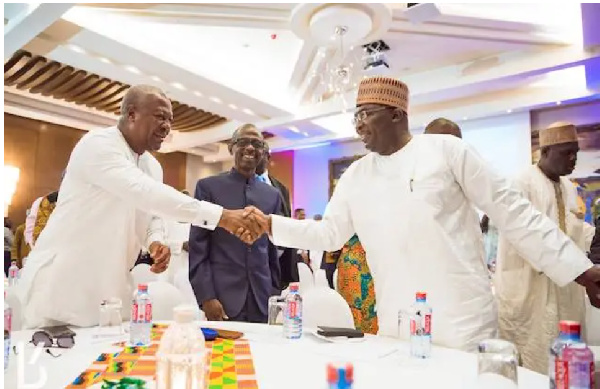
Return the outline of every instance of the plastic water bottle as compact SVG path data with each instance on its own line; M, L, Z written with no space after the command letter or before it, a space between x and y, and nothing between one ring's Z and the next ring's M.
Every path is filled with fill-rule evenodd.
M411 334L410 338L411 356L418 358L429 358L431 354L431 327L432 311L426 302L426 293L422 292L416 292L416 301L411 308L410 329Z
M149 344L151 340L152 322L152 305L150 297L147 290L147 284L138 284L138 290L133 300L130 327L130 341L132 345L145 345Z
M12 310L7 301L6 300L6 290L4 293L4 369L6 370L8 367L11 344L12 317Z
M343 365L330 363L327 366L327 375L328 389L352 389L353 385L353 367L352 363L342 364Z
M594 355L590 348L583 342L578 339L578 340L566 346L563 351L562 359L567 367L567 373L564 378L565 388L572 389L593 389L597 387L594 384L595 365L594 360Z
M194 389L200 389L205 387L207 369L204 368L206 361L205 338L194 321L196 314L192 306L179 306L174 309L174 323L169 326L162 337L157 354L157 389L185 388Z
M8 270L8 280L9 286L14 286L17 284L19 277L19 269L16 263L16 261L12 261L10 266Z
M302 299L298 292L299 288L299 283L292 283L290 286L290 290L285 299L285 304L283 326L283 333L285 338L292 339L299 339L302 335Z
M564 378L568 368L563 359L563 351L568 345L579 340L580 336L580 325L578 322L570 321L559 321L559 336L552 344L550 348L549 359L549 368L548 373L550 380L550 389L565 388L569 388L565 385Z

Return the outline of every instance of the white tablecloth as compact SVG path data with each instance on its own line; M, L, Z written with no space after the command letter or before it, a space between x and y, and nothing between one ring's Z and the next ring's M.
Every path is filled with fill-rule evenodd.
M302 338L294 341L283 339L281 335L282 327L240 323L199 323L204 327L221 328L242 331L250 342L260 389L316 389L326 387L326 363L331 362L350 362L354 363L355 389L366 389L400 387L425 389L429 388L462 389L470 387L477 376L477 355L437 347L433 347L432 358L425 360L408 358L408 345L394 339L370 336L360 343L335 344L323 341L306 332ZM101 341L93 340L93 329L77 329L76 346L70 350L52 349L62 355L57 359L43 352L34 363L29 363L35 350L32 345L25 346L25 354L16 355L11 351L10 367L5 373L5 388L33 388L44 373L48 376L46 382L36 388L61 388L72 382L101 352L115 352L119 349L111 346L115 339ZM545 376L519 368L519 389L547 389L549 380ZM33 331L18 331L13 334L13 344L30 340ZM19 386L17 377L20 370L24 378Z

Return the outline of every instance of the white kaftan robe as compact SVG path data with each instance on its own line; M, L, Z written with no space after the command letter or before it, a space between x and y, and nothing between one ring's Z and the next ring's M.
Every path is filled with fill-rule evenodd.
M523 257L519 254L519 250L508 242L504 234L500 235L495 283L499 310L499 325L501 337L514 343L519 350L524 366L543 374L548 374L548 351L552 341L558 336L558 324L560 320L573 320L585 324L585 288L573 282L558 286L535 262L527 261L527 253L523 252ZM559 183L554 183L544 175L537 165L532 165L520 174L515 181L515 185L532 204L564 231L583 252L589 250L595 230L592 226L579 219L571 210L572 183L562 176Z
M102 300L114 297L121 298L125 307L123 311L125 318L129 315L127 305L131 303L132 293L130 271L142 246L147 246L153 241L164 242L163 222L158 216L184 221L212 229L218 224L222 211L220 206L195 200L162 183L162 170L157 160L149 153L138 155L131 150L121 133L116 127L89 132L81 139L72 152L61 187L56 208L30 254L19 284L25 326L31 328L62 323L80 326L92 326L98 324L99 306Z
M272 215L272 239L276 245L330 251L338 250L356 232L367 254L368 264L374 279L380 335L398 336L397 313L413 304L416 291L427 291L427 301L433 307L432 336L434 344L473 351L480 340L497 336L497 315L484 258L482 235L474 206L479 207L538 267L542 268L559 284L566 284L590 267L591 263L550 220L544 217L510 185L508 181L490 169L484 161L461 140L449 135L417 135L400 151L388 156L370 153L352 164L342 176L328 205L322 221L296 220ZM409 334L403 332L400 337L406 339Z

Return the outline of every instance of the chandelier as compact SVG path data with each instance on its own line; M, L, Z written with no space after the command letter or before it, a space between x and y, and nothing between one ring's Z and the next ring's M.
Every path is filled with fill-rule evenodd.
M299 4L293 10L291 20L291 28L299 37L315 44L318 48L317 57L308 73L309 89L303 98L306 103L315 103L334 100L341 100L342 111L346 111L354 103L354 94L361 79L373 74L370 64L376 63L380 51L371 47L373 40L378 39L388 30L392 20L392 13L390 8L381 3L348 4L330 3L318 3L316 4Z

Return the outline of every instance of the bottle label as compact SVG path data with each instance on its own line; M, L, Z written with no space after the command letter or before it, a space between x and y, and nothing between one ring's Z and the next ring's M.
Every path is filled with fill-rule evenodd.
M410 319L410 331L411 335L415 335L419 336L424 335L431 335L431 314L427 314L423 317L419 315Z
M424 331L423 335L431 335L431 314L426 314L425 317L424 323L425 321Z
M131 319L134 323L135 322L138 320L138 304L135 302L133 302L132 307Z
M132 321L141 323L145 322L147 323L152 321L152 304L150 303L143 304L142 310L138 303L132 303Z
M569 389L569 376L568 361L565 361L560 358L556 358L555 363L555 383L557 389Z
M145 306L145 314L144 321L148 323L152 321L152 305L151 303L147 303Z
M297 302L295 301L292 301L288 302L288 317L293 318L295 318L297 315Z

